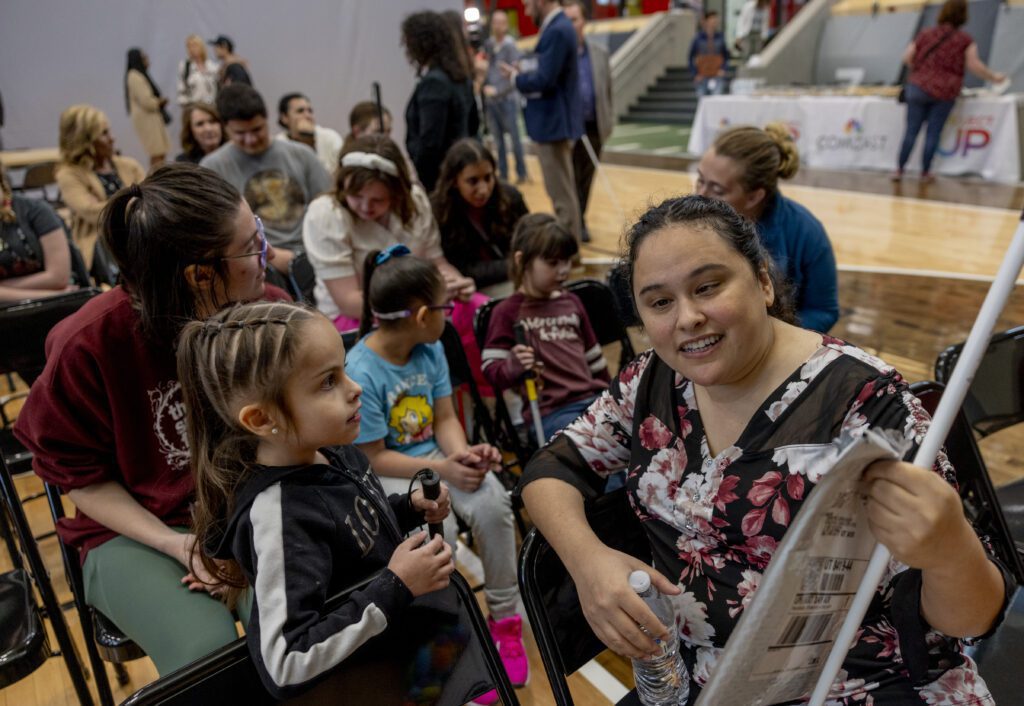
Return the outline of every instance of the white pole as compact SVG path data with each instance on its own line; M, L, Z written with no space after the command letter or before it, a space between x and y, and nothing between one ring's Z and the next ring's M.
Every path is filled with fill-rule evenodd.
M613 189L607 177L601 168L599 160L587 135L584 133L580 138L590 158L606 192L607 192L614 206L619 212L621 220L625 222L626 218L626 214Z
M1013 288L1024 263L1024 221L1017 229L995 279L990 288L942 397L929 429L913 461L914 465L924 468L931 468L970 386L1000 314ZM809 706L822 706L838 673L890 560L890 553L883 545L877 544L863 578L809 702Z

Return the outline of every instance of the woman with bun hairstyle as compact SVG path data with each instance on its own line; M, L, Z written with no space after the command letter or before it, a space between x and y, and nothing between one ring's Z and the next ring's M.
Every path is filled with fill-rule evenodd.
M824 226L807 208L782 195L777 187L779 179L791 179L799 170L799 153L786 124L773 122L763 129L749 126L734 127L721 133L699 162L695 191L699 195L727 202L740 214L753 222L764 245L782 273L792 286L797 316L802 327L826 334L839 317L835 257Z

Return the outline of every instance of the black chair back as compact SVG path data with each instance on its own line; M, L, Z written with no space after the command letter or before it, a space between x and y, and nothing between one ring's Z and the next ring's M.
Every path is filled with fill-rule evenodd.
M1016 545L972 431L962 408L958 413L944 443L947 456L957 473L960 494L966 515L975 527L988 536L997 555L1014 576L1018 584L1024 585L1024 563L1022 559L1021 548ZM933 415L944 391L944 384L933 382L921 382L911 385L910 389L921 401L926 411Z
M632 326L639 326L641 322L635 308L635 304L628 282L628 274L625 263L620 262L611 268L607 274L607 284L612 294L616 312L622 324L627 327Z
M72 240L69 232L67 232L71 268L72 282L80 288L86 288L91 287L93 283L88 269L85 265L84 259L80 251Z
M457 571L447 589L417 598L390 628L358 649L307 695L298 698L310 703L351 703L365 704L432 703L441 706L461 706L493 688L497 690L502 704L515 706L519 703L502 665L472 591ZM137 691L121 706L219 706L237 703L261 705L276 703L262 687L244 638L235 642ZM370 582L372 576L332 599L327 605L330 610Z
M16 302L0 306L0 338L5 342L0 348L0 372L17 372L28 386L39 376L45 366L45 340L52 328L63 319L75 312L90 299L101 292L95 288L86 288L42 299Z
M470 442L477 443L483 440L496 446L502 445L496 433L494 422L480 392L464 349L461 337L450 321L446 321L441 339L449 369L450 380L453 390L465 386L469 393L473 406L473 416L474 428L467 431Z
M21 185L14 190L25 195L29 195L25 192L38 192L38 196L55 208L63 207L63 203L60 196L59 188L57 187L55 174L56 162L44 162L32 164L26 167ZM49 187L53 187L53 196Z
M979 435L986 436L1002 429L1024 421L1024 326L1005 331L992 337L964 400L963 410L969 423ZM936 360L935 369L936 381L947 385L964 346L960 343L949 347L942 351Z
M97 286L105 285L111 287L116 286L120 280L120 272L119 267L113 257L107 249L101 238L96 241L94 248L92 266L90 272L93 280Z
M304 250L297 250L289 264L288 277L290 293L297 302L302 302L314 307L316 306L314 291L316 283L316 274Z
M581 300L595 334L602 346L617 343L621 344L619 366L620 370L637 356L623 321L616 313L618 311L615 298L609 286L591 278L568 283L565 288Z
M584 617L574 582L552 547L535 528L527 536L520 551L519 568L519 584L525 607L535 634L543 663L557 704L570 706L574 703L565 679L607 648L595 635ZM586 502L587 520L597 536L608 546L651 563L650 543L635 514L629 506L626 490L623 488Z

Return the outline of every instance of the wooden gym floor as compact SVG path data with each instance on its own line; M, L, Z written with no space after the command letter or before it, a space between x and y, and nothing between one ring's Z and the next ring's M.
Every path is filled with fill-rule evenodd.
M931 379L935 357L947 345L964 340L1018 222L1024 191L1016 185L993 185L945 178L925 188L910 179L895 187L881 175L806 171L782 191L809 208L824 224L833 243L840 271L839 284L841 318L831 333L867 349L896 366L911 381ZM650 158L646 163L666 167L661 169L638 166L636 157L614 155L594 183L588 219L593 242L582 250L588 276L601 277L618 252L619 240L626 226L648 205L693 190L687 161ZM0 706L62 706L77 703L61 659L54 658L26 679L0 691ZM612 704L630 678L628 662L607 654L584 675L574 675L570 681L577 704L583 706ZM982 440L982 450L996 485L1024 477L1024 429L1008 429ZM530 684L517 693L524 706L548 706L554 703L533 639L526 640L532 669ZM551 210L535 158L527 158L533 183L521 187L531 210ZM50 539L41 546L61 600L70 600L56 543ZM132 683L114 693L118 701L157 676L149 659L127 664ZM1024 323L1024 289L1018 284L998 324L998 330ZM44 501L29 503L30 520L39 534L50 524ZM34 477L17 480L23 495L39 487ZM73 633L81 640L74 610L65 613ZM10 568L7 555L0 549L0 571Z

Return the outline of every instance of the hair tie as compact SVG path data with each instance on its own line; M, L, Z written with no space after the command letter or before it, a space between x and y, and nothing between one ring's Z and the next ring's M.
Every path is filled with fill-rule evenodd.
M379 266L385 263L390 259L405 256L411 254L410 249L405 245L400 243L392 245L378 253L375 259L375 265Z
M412 315L412 310L407 309L391 312L378 312L374 310L371 310L372 315L379 320L397 320L406 318Z
M136 183L132 183L128 188L128 193L130 197L137 198L142 198L143 194L141 187Z
M394 162L378 154L359 151L355 151L342 156L341 167L360 167L379 171L395 177L399 177L399 171Z

